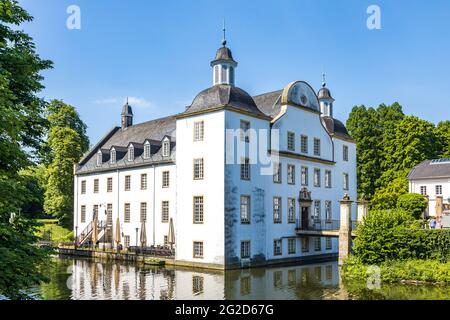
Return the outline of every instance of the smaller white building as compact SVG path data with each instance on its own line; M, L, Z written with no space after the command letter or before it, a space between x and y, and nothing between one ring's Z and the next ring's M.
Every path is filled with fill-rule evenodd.
M446 159L431 160L427 160L414 167L408 175L409 185L409 192L421 194L429 199L429 203L425 217L434 216L432 217L440 216L441 212L445 215L450 215L448 208L450 205L450 158L444 158Z

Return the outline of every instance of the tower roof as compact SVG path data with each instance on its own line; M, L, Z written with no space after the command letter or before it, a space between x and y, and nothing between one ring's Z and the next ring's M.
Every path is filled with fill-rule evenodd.
M184 114L189 114L208 111L223 107L228 107L246 112L258 117L268 118L264 113L259 110L251 96L243 90L237 87L225 84L219 84L202 91L196 96L191 105L187 109Z
M321 100L326 99L335 101L334 100L334 98L332 97L329 89L325 87L323 87L319 90L318 95L318 99Z
M231 64L236 66L238 64L237 63L233 58L231 50L228 47L224 46L218 49L214 60L211 62L211 66L212 66L222 61L231 63Z
M123 105L122 115L125 116L132 116L133 114L131 105L129 105L128 100L124 106Z

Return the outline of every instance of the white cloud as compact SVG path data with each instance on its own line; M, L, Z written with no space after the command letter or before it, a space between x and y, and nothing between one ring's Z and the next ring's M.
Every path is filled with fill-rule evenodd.
M144 98L134 97L128 97L128 101L131 106L134 107L145 108L149 108L153 106L153 104L145 99ZM127 98L103 98L105 99L101 99L95 100L95 104L102 105L110 105L125 104L127 100Z
M143 98L133 97L128 97L128 101L131 106L146 108L148 108L152 106L152 103ZM124 102L126 102L125 100Z

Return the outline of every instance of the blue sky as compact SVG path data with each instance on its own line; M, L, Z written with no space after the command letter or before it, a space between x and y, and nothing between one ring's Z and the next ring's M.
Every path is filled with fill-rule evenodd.
M93 144L112 127L120 124L120 112L126 97L131 97L136 123L180 112L189 104L198 92L212 85L212 73L209 64L220 45L222 34L222 20L226 18L228 44L239 64L236 74L236 84L253 95L280 89L295 80L306 80L318 91L320 87L322 70L326 72L328 85L335 99L335 117L345 121L354 105L364 104L370 106L397 101L403 105L405 113L415 115L435 123L449 119L450 95L450 40L450 0L419 1L343 0L222 1L204 0L155 1L143 0L21 0L18 2L36 18L22 27L35 39L39 55L54 62L54 69L44 73L46 89L40 94L47 99L59 98L76 107L88 126L88 133ZM74 4L81 8L81 30L70 30L66 28L67 7ZM367 9L373 3L381 8L381 30L369 30L366 25Z

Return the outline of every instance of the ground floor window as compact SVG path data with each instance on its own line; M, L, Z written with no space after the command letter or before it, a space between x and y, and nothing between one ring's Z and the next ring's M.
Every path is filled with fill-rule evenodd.
M193 257L196 258L203 258L203 242L198 241L193 243Z
M250 241L241 241L241 259L245 259L250 258Z
M282 240L280 239L276 239L278 240L274 240L274 256L277 256L282 255Z
M130 237L131 236L128 235L124 236L124 244L125 248L129 248L130 246Z
M295 254L296 252L296 238L292 238L288 239L288 254Z

